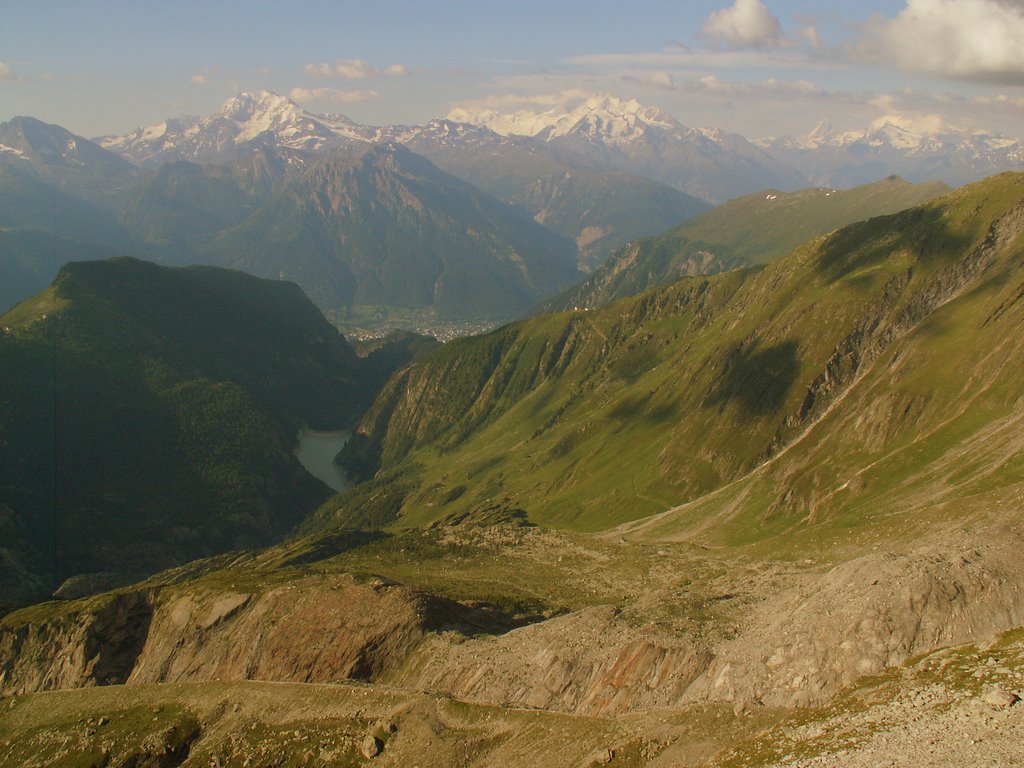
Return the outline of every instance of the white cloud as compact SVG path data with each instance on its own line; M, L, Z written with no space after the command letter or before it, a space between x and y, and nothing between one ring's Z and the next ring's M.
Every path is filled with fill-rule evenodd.
M3 62L0 62L0 82L14 83L21 82L25 79L14 71L10 66Z
M973 103L984 106L994 106L1019 108L1024 109L1024 97L1010 96L1006 94L997 94L995 95L974 97Z
M321 103L356 103L381 100L381 95L376 91L346 91L330 88L310 88L296 87L290 91L290 99L300 103L308 102Z
M792 48L776 48L768 50L732 50L689 48L675 48L671 50L634 53L586 54L566 58L562 62L570 65L604 69L619 67L655 67L661 69L738 69L761 68L832 68L832 64L821 59L808 57L805 52Z
M701 36L714 43L734 48L758 48L782 44L781 25L777 17L772 14L762 0L735 0L732 6L713 13L708 17L701 31Z
M876 20L868 26L868 36L861 47L861 54L871 57L881 56L905 69L961 78L1024 83L1024 8L1021 3L1008 0L907 0L906 7L893 19Z
M825 50L825 46L820 36L816 26L810 25L799 30L799 35L805 39L809 45L812 51L820 53Z
M790 81L771 78L758 82L734 82L724 81L715 75L709 74L688 83L681 88L685 90L700 90L710 94L732 97L761 98L770 98L774 99L787 98L797 99L816 98L849 99L849 94L828 91L817 83L804 79Z
M309 75L347 79L360 79L382 77L407 77L412 75L412 71L403 64L392 64L382 69L370 65L367 61L360 59L339 60L336 64L323 63L306 65L305 70Z
M219 73L219 67L205 67L189 79L191 83L200 85L209 83L213 77Z
M663 71L654 71L654 72L624 75L622 79L640 86L667 89L673 89L675 85L674 79L670 73Z

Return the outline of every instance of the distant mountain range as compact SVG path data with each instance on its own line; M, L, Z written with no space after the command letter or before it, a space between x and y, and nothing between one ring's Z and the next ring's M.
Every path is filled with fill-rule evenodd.
M311 154L267 141L267 136L246 145L245 132L233 134L248 149L219 154L225 163L200 165L175 159L142 169L87 140L35 120L21 119L0 126L0 136L17 138L17 150L0 154L0 225L18 231L31 230L81 242L83 252L102 248L149 257L168 264L200 263L241 268L261 276L296 280L335 319L357 315L371 325L394 314L418 313L429 322L494 322L514 318L542 299L579 280L574 243L535 221L525 212L441 171L426 159L393 142L336 143L328 153ZM8 282L39 290L59 267L45 239L25 237L17 258L0 258ZM199 141L197 155L211 157L215 143ZM210 120L211 129L225 135L225 116Z
M1024 143L1020 139L957 128L935 116L916 120L892 115L879 118L861 131L836 132L826 120L806 136L749 140L714 128L691 129L661 110L608 96L594 96L567 110L501 112L491 109L454 109L448 119L486 126L505 137L528 137L553 147L568 148L638 174L658 179L716 203L770 187L788 191L812 185L847 187L869 183L894 174L915 182L939 180L957 186L1001 171L1024 168Z
M836 133L824 123L806 138L753 141L720 130L689 128L661 110L608 96L595 96L563 111L501 113L461 109L421 126L365 126L340 115L314 115L285 97L265 91L239 94L207 117L175 119L94 142L29 117L0 124L0 228L43 232L81 245L89 254L129 253L170 264L201 263L241 268L262 276L295 279L333 319L362 328L398 326L432 327L436 323L491 323L516 317L578 281L626 243L671 230L721 202L768 190L784 194L816 183L833 188L869 182L897 173L913 182L936 179L960 182L1006 168L1024 167L1024 144L1004 137L959 132L940 122L910 123L889 117L858 133ZM22 236L17 258L0 259L6 283L41 290L59 266L37 236Z
M526 135L558 152L574 154L607 166L657 180L713 203L720 203L737 196L771 187L794 189L807 185L802 174L740 136L715 129L696 130L685 126L662 110L643 106L634 100L622 100L609 96L594 96L568 112L551 111L538 114L523 112L503 116L490 110L477 112L460 109L450 113L449 118L486 126L497 132L512 135Z
M144 167L180 160L198 163L226 163L242 158L254 151L273 151L297 165L310 157L372 143L399 143L432 160L439 167L508 203L520 206L554 231L577 242L581 266L591 270L617 247L636 237L661 231L708 208L708 202L673 188L643 173L625 173L600 158L528 139L502 136L486 127L439 119L420 126L362 126L343 116L308 113L288 98L264 91L230 98L213 116L170 120L118 137L100 137L98 144Z
M770 187L788 191L812 185L849 186L868 183L893 174L915 181L940 180L955 186L1003 170L1024 168L1024 143L1017 138L960 129L935 116L914 120L894 115L879 118L860 131L835 131L826 119L806 136L749 139L715 128L690 128L658 108L604 94L587 97L574 106L540 111L455 108L446 117L418 126L367 126L343 116L310 113L286 97L265 91L239 94L208 117L172 119L122 135L96 138L99 145L143 167L180 159L200 163L224 163L262 146L306 156L361 142L397 142L431 158L444 169L476 184L472 176L487 178L486 157L513 155L530 169L516 168L512 176L530 175L534 181L551 174L553 164L594 171L617 170L658 181L715 204ZM495 179L489 192L505 200L521 189L522 182L501 184ZM0 136L0 143L18 147Z
M310 114L289 99L265 91L254 94L245 93L228 100L217 113L208 117L171 120L118 137L100 137L98 144L144 167L174 160L217 164L238 158L255 147L272 147L296 153L318 153L363 142L396 142L406 144L426 155L456 150L479 155L481 149L507 151L514 146L543 160L541 174L550 176L554 163L597 170L618 170L663 183L712 203L768 187L797 188L806 183L801 174L740 136L715 129L693 130L660 110L608 96L594 97L566 114L545 113L531 118L454 110L445 121L434 121L422 126L362 126L342 116ZM475 164L488 162L484 155Z
M897 174L914 181L941 180L952 185L961 185L1004 170L1024 168L1024 141L989 133L960 130L937 117L914 121L897 116L885 116L874 121L864 130L842 132L834 130L828 121L822 121L809 135L799 138L766 139L756 142L774 156L798 168L814 184L843 187L867 183L887 174Z

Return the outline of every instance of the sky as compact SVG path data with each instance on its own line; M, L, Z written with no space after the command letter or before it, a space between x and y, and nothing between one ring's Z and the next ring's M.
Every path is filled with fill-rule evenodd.
M265 89L287 95L312 112L340 113L366 124L422 123L455 109L540 110L571 106L588 95L606 93L661 108L691 127L715 126L753 138L806 134L825 118L838 130L858 130L889 114L930 126L941 120L958 127L1024 138L1024 0L861 0L857 3L795 0L543 0L293 0L289 2L226 0L0 0L0 121L26 114L86 136L117 135L183 115L208 115L238 92Z

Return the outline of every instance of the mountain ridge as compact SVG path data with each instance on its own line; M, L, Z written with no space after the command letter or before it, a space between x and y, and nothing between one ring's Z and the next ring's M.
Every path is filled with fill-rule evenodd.
M982 276L996 269L1013 271L1017 262L1023 175L1006 174L952 193L927 205L843 228L768 265L683 281L597 310L540 317L438 350L403 371L385 389L358 429L365 444L354 443L350 452L376 450L384 471L397 470L412 456L427 467L423 486L405 498L405 524L435 519L454 480L443 482L431 474L442 456L449 477L472 476L477 491L449 504L460 509L493 497L509 496L538 522L594 530L653 513L672 496L696 499L725 486L780 453L861 383L863 368L955 297L984 284ZM779 461L778 477L749 502L750 516L764 499L765 535L798 519L808 480L798 469ZM899 410L877 414L911 432L917 422L900 422ZM632 439L633 452L625 459L612 446ZM1002 302L989 290L984 301L991 312ZM429 383L443 375L449 386L441 391ZM853 437L863 432L848 427L835 434ZM914 386L932 386L917 374ZM822 456L815 466L830 467L831 461ZM836 446L830 456L850 455ZM511 453L499 445L517 445Z
M172 264L201 263L244 268L266 277L295 277L337 321L370 330L418 321L431 328L440 322L479 324L508 319L578 279L575 246L517 209L454 177L396 143L342 142L325 153L309 153L296 146L277 146L266 126L302 129L306 119L293 102L267 94L221 110L212 123L231 122L232 129L216 141L230 148L226 165L203 165L175 159L142 171L115 154L57 127L29 121L2 125L0 132L11 133L28 124L32 136L78 145L87 162L72 157L76 170L66 194L51 184L70 160L47 150L0 159L0 196L6 200L2 226L42 229L57 225L56 235L81 240L86 248L112 248ZM256 116L250 130L226 117L239 111ZM122 188L109 192L109 165Z
M542 305L546 311L562 311L575 308L595 308L686 276L705 275L749 265L767 263L786 254L806 240L860 220L891 213L920 204L949 191L948 187L940 182L913 184L894 176L873 183L849 189L815 188L788 193L770 190L736 199L695 217L660 235L637 240L619 251L581 283Z
M869 181L871 175L898 174L916 181L939 179L954 186L974 181L991 174L1024 166L1024 141L983 131L971 131L952 125L936 115L910 119L897 115L888 115L877 118L861 130L835 131L827 120L822 121L807 136L757 140L757 144L786 161L802 167L809 179L819 184L848 186Z

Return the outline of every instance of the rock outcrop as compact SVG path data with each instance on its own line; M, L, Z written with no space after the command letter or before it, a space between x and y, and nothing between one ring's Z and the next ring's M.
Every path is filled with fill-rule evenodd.
M379 581L360 583L351 576L311 576L268 588L191 589L187 592L130 591L85 601L76 609L70 606L60 617L34 621L10 616L0 628L0 695L110 684L172 682L191 680L264 680L319 683L350 679L371 680L403 662L431 630L459 622L467 610L458 603Z
M518 629L497 637L462 642L450 636L437 636L421 646L409 664L392 678L403 686L438 691L471 701L593 715L609 716L630 711L677 705L690 684L698 677L713 657L707 651L683 638L643 631L619 619L613 607L594 607Z
M867 555L845 563L765 603L745 622L745 630L736 638L715 648L716 658L686 696L688 700L758 701L769 705L794 706L817 705L859 678L901 664L913 656L939 648L988 638L1001 631L1024 624L1024 574L1020 570L1019 554L1024 543L1020 528L1005 526L957 541L938 543L909 554L888 553Z
M124 683L127 679L146 640L153 614L154 593L147 591L115 593L84 601L78 611L68 612L36 622L13 623L6 620L0 627L0 696L43 690L74 688Z

